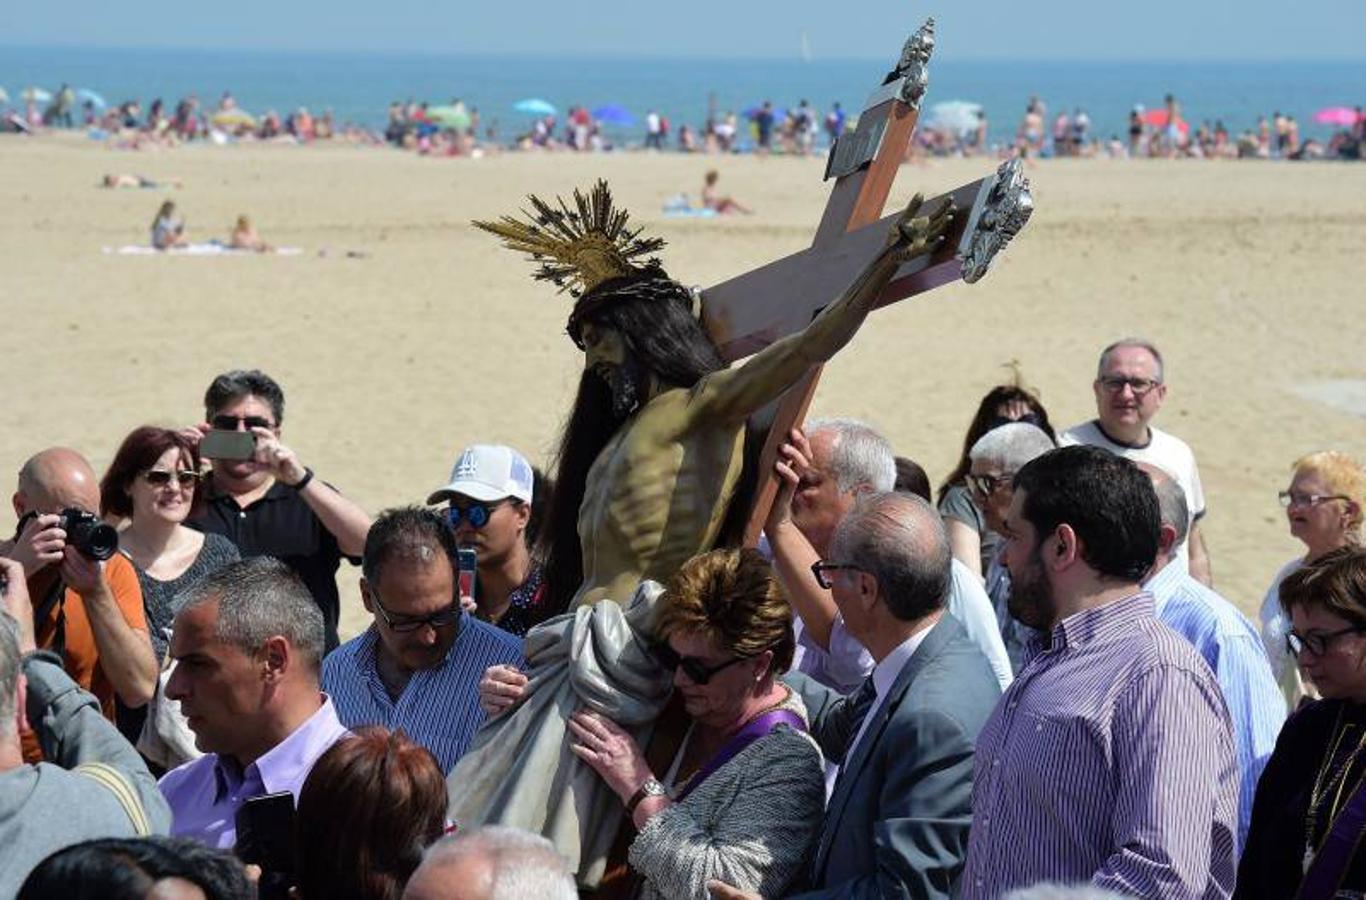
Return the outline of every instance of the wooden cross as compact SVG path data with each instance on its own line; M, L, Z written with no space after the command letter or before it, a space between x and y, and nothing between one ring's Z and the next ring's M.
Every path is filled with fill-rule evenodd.
M897 65L867 101L853 132L840 137L832 148L825 177L837 177L810 248L702 291L703 325L729 364L805 327L824 307L837 298L883 247L897 214L881 217L897 171L910 144L927 84L927 63L934 44L932 18L908 40ZM950 191L956 212L954 223L940 250L910 262L897 272L877 302L878 307L922 293L960 278L973 282L983 275L992 257L1026 222L1033 206L1019 160L1010 160L993 175ZM779 447L792 427L804 419L822 370L817 366L750 422L767 435L759 462L760 482L745 532L745 546L755 545L778 488L773 469ZM933 198L923 208L934 209L943 198Z

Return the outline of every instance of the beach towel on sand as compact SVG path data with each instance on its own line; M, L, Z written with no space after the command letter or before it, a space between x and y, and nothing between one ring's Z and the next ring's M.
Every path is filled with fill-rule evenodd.
M582 887L598 885L623 815L622 803L595 771L571 752L566 720L575 711L585 706L619 723L644 746L653 723L670 698L672 674L663 669L649 650L649 636L662 586L644 581L625 607L609 599L551 619L527 633L524 648L529 680L522 703L485 723L448 777L449 817L462 830L486 824L512 825L545 835L568 860Z
M117 247L103 246L103 253L107 255L168 256L248 256L259 255L257 251L230 247L218 242L210 242L160 250L149 245L128 245ZM299 255L304 251L297 247L280 247L266 252L287 256Z

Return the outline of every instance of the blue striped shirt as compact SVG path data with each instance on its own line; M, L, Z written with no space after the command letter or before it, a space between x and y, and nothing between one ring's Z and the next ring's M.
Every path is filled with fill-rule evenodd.
M327 655L322 666L322 685L333 701L339 719L348 729L377 724L393 729L402 728L411 739L430 750L446 773L453 767L486 717L478 702L477 684L485 669L496 664L524 665L521 640L464 612L460 618L459 632L445 659L434 668L415 671L396 702L391 700L375 665L380 636L373 626Z
M1181 567L1169 563L1148 581L1144 588L1154 595L1158 619L1190 641L1216 675L1231 719L1241 781L1238 828L1239 853L1246 842L1257 783L1272 753L1286 716L1286 703L1271 669L1258 629L1227 600L1183 571Z
M1228 715L1212 674L1187 641L1156 620L1152 596L1141 593L1069 616L1054 627L1047 647L1040 643L979 734L974 762L973 819L960 897L993 900L1012 890L1045 881L1090 884L1125 895L1147 898L1226 898L1233 891L1238 776Z

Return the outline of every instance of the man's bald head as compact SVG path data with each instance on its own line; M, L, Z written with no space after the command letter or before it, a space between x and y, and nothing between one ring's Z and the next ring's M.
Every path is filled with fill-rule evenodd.
M54 447L42 451L30 458L20 469L14 503L16 514L21 516L29 512L50 513L74 506L96 514L100 508L100 493L98 480L88 461L78 451L63 447Z
M1175 532L1174 546L1178 546L1186 539L1189 526L1189 509L1183 488L1169 473L1159 467L1146 462L1139 462L1138 467L1147 474L1152 482L1159 502L1161 525L1171 527Z
M897 493L868 495L841 523L832 542L834 558L852 565L874 577L887 608L896 619L903 621L919 620L943 608L949 587L951 552L941 518L934 508L917 496Z
M564 860L547 838L510 826L486 826L438 841L427 850L421 864L408 881L403 895L406 900L512 900L516 898L533 897L549 900L577 900L578 896L574 880Z

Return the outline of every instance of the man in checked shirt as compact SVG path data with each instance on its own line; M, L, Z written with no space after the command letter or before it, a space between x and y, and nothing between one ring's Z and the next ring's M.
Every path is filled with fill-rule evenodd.
M1156 619L1153 597L1139 588L1159 549L1159 505L1149 479L1136 465L1097 447L1077 446L1051 451L1019 470L1006 520L1005 560L1012 576L1011 615L1043 633L980 734L975 758L972 823L966 867L960 885L962 898L996 898L1011 890L1041 882L1081 883L1144 898L1222 898L1231 895L1235 876L1235 843L1239 781L1229 717L1213 673L1190 644Z

